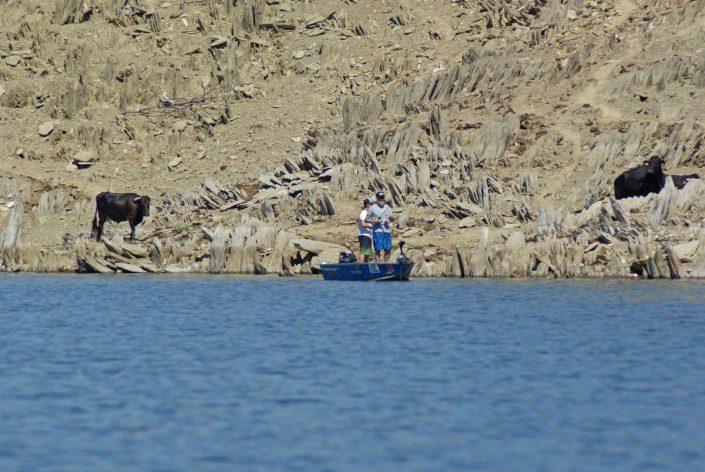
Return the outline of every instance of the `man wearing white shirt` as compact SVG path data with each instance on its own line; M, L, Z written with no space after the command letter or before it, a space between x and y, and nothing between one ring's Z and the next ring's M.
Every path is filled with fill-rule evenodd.
M367 213L367 219L374 224L372 228L375 254L375 260L377 263L381 262L381 251L384 251L384 262L388 262L391 256L392 242L390 223L393 219L391 207L385 203L385 195L381 192L377 192L376 196L376 203L370 207Z
M363 202L363 206L361 211L358 216L357 224L358 230L358 238L360 246L361 260L368 263L373 252L372 248L373 240L373 233L372 229L373 225L368 221L367 216L369 208L373 205L369 198L365 198Z

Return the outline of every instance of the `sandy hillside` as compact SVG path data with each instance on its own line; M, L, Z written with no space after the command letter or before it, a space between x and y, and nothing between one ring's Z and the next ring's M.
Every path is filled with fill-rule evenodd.
M659 195L611 202L612 182L619 173L655 153L665 157L667 174L705 173L703 118L705 114L705 1L692 1L314 0L56 1L21 0L0 4L0 225L5 230L3 266L6 270L75 270L87 258L110 271L134 268L239 272L307 273L355 239L353 222L361 198L381 188L391 197L397 216L395 236L408 240L418 275L535 276L705 276L704 183L696 179L681 191L666 187ZM131 253L118 246L128 226L109 224L107 234L118 247L87 242L96 194L104 190L137 192L153 198L152 216L138 229L138 247Z

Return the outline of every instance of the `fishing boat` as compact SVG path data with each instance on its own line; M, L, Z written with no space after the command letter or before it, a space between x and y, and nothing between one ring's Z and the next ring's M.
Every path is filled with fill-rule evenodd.
M361 263L354 260L349 262L327 263L321 263L320 268L324 280L353 281L405 281L410 279L411 273L414 263L403 254L403 242L400 244L401 254L396 262L366 263ZM345 257L351 255L350 253L341 253L340 260L346 260Z
M414 263L410 261L405 263L356 263L322 263L320 267L322 275L325 280L356 281L389 281L394 280L398 281L409 280Z

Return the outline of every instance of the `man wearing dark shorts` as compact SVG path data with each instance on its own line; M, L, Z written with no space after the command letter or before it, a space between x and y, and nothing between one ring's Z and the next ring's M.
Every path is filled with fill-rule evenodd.
M361 260L365 262L369 262L373 252L372 246L373 238L372 224L367 221L367 213L372 204L371 200L369 198L365 198L363 202L363 206L361 211L358 216L357 224L358 228L358 238L360 246Z

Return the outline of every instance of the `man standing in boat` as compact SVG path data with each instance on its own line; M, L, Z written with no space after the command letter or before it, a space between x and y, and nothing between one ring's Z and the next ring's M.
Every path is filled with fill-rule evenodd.
M372 248L373 240L373 231L372 229L373 225L368 220L368 212L373 202L368 198L364 198L362 209L358 216L357 224L358 228L358 238L360 246L361 259L366 263L370 262L370 258L373 252Z
M386 204L384 192L376 192L376 203L370 207L367 213L368 220L374 224L372 228L375 254L375 262L381 263L381 251L384 251L384 262L388 262L391 256L392 242L390 223L393 219L391 207Z

